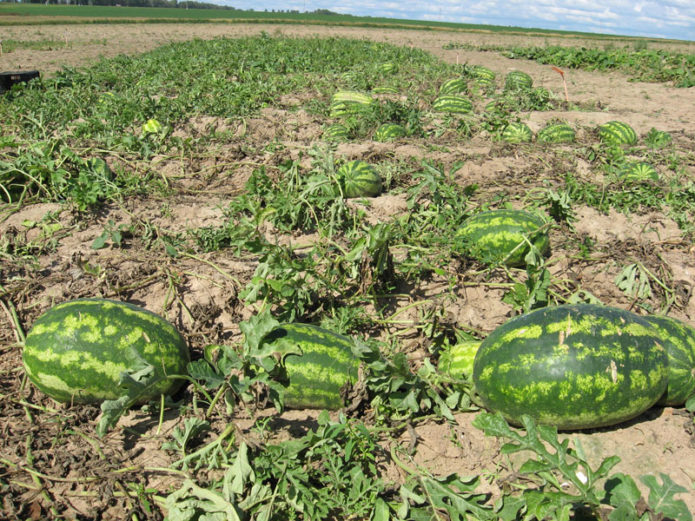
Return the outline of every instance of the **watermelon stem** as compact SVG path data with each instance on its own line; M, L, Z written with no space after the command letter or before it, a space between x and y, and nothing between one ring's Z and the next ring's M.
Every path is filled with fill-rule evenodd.
M22 327L15 308L11 300L8 299L6 303L4 298L0 298L0 304L8 316L10 323L13 327L14 333L18 343L24 344L26 337ZM0 291L2 292L3 296L8 294L7 290L0 284Z

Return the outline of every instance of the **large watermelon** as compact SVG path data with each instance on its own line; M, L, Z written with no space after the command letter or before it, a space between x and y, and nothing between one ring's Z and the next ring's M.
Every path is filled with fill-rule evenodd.
M159 316L132 304L104 299L79 299L56 305L38 318L27 335L23 353L24 368L31 381L43 392L60 402L95 403L122 396L126 392L117 384L122 373L135 373L147 365L151 365L155 377L185 374L189 358L189 351L183 338L171 324ZM170 394L178 389L183 380L162 380L143 400L156 397L161 393Z
M473 109L473 104L469 99L455 94L447 94L445 95L441 95L433 102L432 109L437 112L460 113L470 113Z
M262 339L261 345L270 345L280 353L289 352L284 361L289 382L284 395L285 406L291 408L340 409L343 405L341 391L346 385L353 384L358 378L359 360L352 352L352 342L349 338L326 329L307 324L289 323L275 328ZM301 351L301 355L294 354L298 347Z
M620 145L625 144L632 145L637 142L637 135L633 128L628 124L618 121L610 121L598 127L598 132L600 140L605 143L615 145Z
M360 160L354 160L346 163L340 167L337 173L343 184L345 198L372 197L378 196L381 192L382 188L382 181L377 171L370 165L364 161Z
M457 233L456 238L461 244L463 251L482 262L494 264L502 262L509 266L524 266L526 257L530 250L530 244L534 245L541 254L547 254L549 248L548 223L542 216L522 210L506 209L497 209L478 213L465 220Z
M660 399L659 404L673 406L682 406L691 396L695 395L695 328L675 318L664 316L649 316L645 318L657 328L668 355L668 385L666 393Z
M528 415L541 424L551 425L561 429L581 429L613 425L636 417L657 402L666 389L668 378L668 358L660 333L644 318L621 309L585 304L578 304L539 309L512 319L495 329L482 343L474 361L473 380L476 391L485 407L500 412L510 421L519 424L522 415Z
M537 133L537 141L547 143L567 143L574 142L576 134L572 127L565 123L557 123L553 124L549 124Z

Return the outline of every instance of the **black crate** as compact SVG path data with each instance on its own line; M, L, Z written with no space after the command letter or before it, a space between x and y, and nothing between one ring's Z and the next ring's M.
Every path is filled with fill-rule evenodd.
M24 83L40 77L39 71L35 70L30 70L26 71L12 71L0 72L0 93L10 89L14 85L18 83Z

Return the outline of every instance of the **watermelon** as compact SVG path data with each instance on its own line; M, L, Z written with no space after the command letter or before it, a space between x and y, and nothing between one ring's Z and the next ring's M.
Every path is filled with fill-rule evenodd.
M485 84L492 84L494 81L496 76L494 72L490 69L484 66L479 65L475 65L468 68L467 71L470 76L481 82Z
M360 160L354 160L346 163L340 167L337 173L343 184L343 192L346 198L371 197L377 196L381 193L382 187L382 180L375 168L364 161Z
M537 133L537 141L547 143L567 143L574 142L576 133L572 127L565 123L558 123L554 124L549 124Z
M400 92L395 87L387 86L379 86L374 88L373 87L372 92L376 94L397 94Z
M289 353L284 358L284 364L287 372L288 382L284 395L285 406L289 408L307 408L336 410L343 406L341 392L344 387L355 382L358 376L359 360L352 352L353 342L349 338L326 329L308 324L289 323L276 327L261 340L261 346L269 346L281 353ZM300 355L296 354L297 347L301 351Z
M628 182L657 181L659 180L659 176L657 170L650 164L646 162L630 162L625 165L620 174L621 179Z
M502 263L508 266L522 266L526 264L524 260L530 249L529 243L533 244L541 254L547 254L549 250L549 240L546 219L539 215L522 210L506 209L497 209L478 213L466 219L456 234L456 238L461 244L464 251L481 262L493 264Z
M637 135L633 128L627 124L619 121L610 121L598 127L598 134L601 141L607 144L618 145L626 144L631 146L637 142Z
M332 98L330 108L331 117L341 117L358 113L364 110L375 102L373 98L367 94L353 91L337 91Z
M695 395L695 328L677 319L666 316L647 316L646 318L658 331L668 356L668 385L665 393L658 402L663 405L674 406L682 406L690 397Z
M398 70L398 66L396 63L392 62L386 62L379 65L379 71L383 73L388 74L396 73Z
M460 113L470 113L473 109L472 102L466 98L461 96L450 94L445 95L441 95L433 102L432 109L437 112Z
M521 71L510 71L505 78L505 90L527 90L532 88L533 81L530 75Z
M441 353L438 364L438 371L454 378L463 379L469 378L472 374L474 359L477 352L480 346L481 342L476 340L465 341L449 346Z
M401 125L393 123L385 123L378 127L374 135L374 140L382 142L391 141L405 136L406 132L405 128Z
M538 423L562 429L584 429L614 425L638 416L657 402L666 390L668 379L668 358L660 333L646 319L624 310L588 304L575 304L540 309L511 319L493 331L482 343L475 358L473 370L473 383L483 405L489 410L499 412L512 423L520 424L522 415L529 415Z
M531 130L526 124L519 122L511 122L503 130L501 136L502 140L508 143L514 143L514 144L530 142L533 136Z
M327 126L324 130L323 135L323 139L330 141L338 141L347 140L349 136L349 129L344 125L338 123Z
M467 92L468 88L467 83L464 79L459 77L451 79L445 82L440 86L439 93L441 95L445 95L458 94Z
M150 365L156 377L185 374L189 358L189 351L183 338L171 324L159 316L144 309L128 303L105 299L79 299L55 305L38 318L27 335L23 352L23 362L26 373L38 389L58 401L72 403L96 403L110 399L116 399L126 393L118 384L121 373L138 373L145 365ZM142 401L174 392L180 387L182 380L162 379Z

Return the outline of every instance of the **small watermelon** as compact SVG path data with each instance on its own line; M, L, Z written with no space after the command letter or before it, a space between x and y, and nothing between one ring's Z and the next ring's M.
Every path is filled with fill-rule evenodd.
M379 70L381 72L387 74L392 74L397 72L398 70L398 66L396 63L392 62L386 62L381 64L380 63Z
M468 99L461 96L448 94L450 95L441 95L435 100L431 109L437 112L460 113L470 113L473 109L473 103Z
M477 80L481 80L485 83L493 83L496 76L494 72L490 69L484 66L479 65L475 65L467 68L468 75Z
M456 240L460 241L463 251L482 262L493 264L502 262L508 266L523 266L531 244L543 255L547 254L549 250L548 222L540 215L522 210L506 209L497 209L478 213L465 220L456 235Z
M549 124L537 133L537 141L545 143L570 143L575 141L575 132L572 127L565 123L558 123L554 124Z
M343 184L343 192L346 198L375 197L381 193L382 189L382 180L375 168L364 161L360 160L354 160L346 163L340 167L337 173Z
M695 395L695 328L677 319L666 316L647 316L646 319L656 328L668 355L668 384L666 392L658 402L663 405L674 406L682 406L690 397Z
M406 129L401 125L393 123L385 123L378 127L374 135L374 139L377 141L384 142L390 141L406 136Z
M376 94L397 94L400 92L395 87L387 86L377 86L372 89L372 92Z
M658 181L659 177L657 170L650 164L646 162L630 162L623 168L620 174L620 178L624 181L631 182Z
M287 352L284 362L289 382L284 395L285 406L291 408L307 408L336 410L343 406L341 392L344 387L355 382L358 376L359 360L352 352L352 342L349 338L326 329L308 324L289 323L275 328L262 339L260 345L270 345L280 353ZM298 347L301 355L294 354Z
M375 100L367 94L353 91L337 91L332 98L330 108L331 117L341 117L360 113L373 104Z
M559 429L582 429L609 426L634 418L655 404L666 390L668 379L668 357L660 334L645 318L621 309L585 304L576 304L539 309L512 319L497 328L482 343L474 360L473 379L475 389L486 409L502 413L510 422L519 424L523 415L530 415L537 423L554 426Z
M521 71L515 71L517 70L508 72L505 78L505 90L527 90L531 89L533 85L533 81L530 75Z
M610 121L598 127L598 134L601 141L607 144L616 145L624 145L622 144L632 145L637 142L637 135L633 128L627 124L619 121Z
M23 353L24 367L29 378L41 391L58 401L72 403L95 403L118 398L126 393L118 384L121 373L135 373L150 365L155 377L185 374L189 358L189 351L183 338L171 324L156 314L128 303L105 299L77 299L54 306L38 318L27 335ZM144 400L175 392L183 381L163 379Z
M501 139L506 142L515 144L531 142L533 135L530 129L526 124L519 122L511 122L503 130L501 134Z
M449 346L443 350L440 356L438 364L438 370L442 373L458 379L466 379L472 376L473 365L475 356L480 346L481 342L477 340L471 340L462 342Z
M344 125L336 123L328 126L324 130L323 134L323 138L328 141L343 141L348 139L349 135L349 129Z
M466 93L468 89L467 83L464 79L459 77L451 79L445 82L440 86L439 93L441 95L446 95Z

